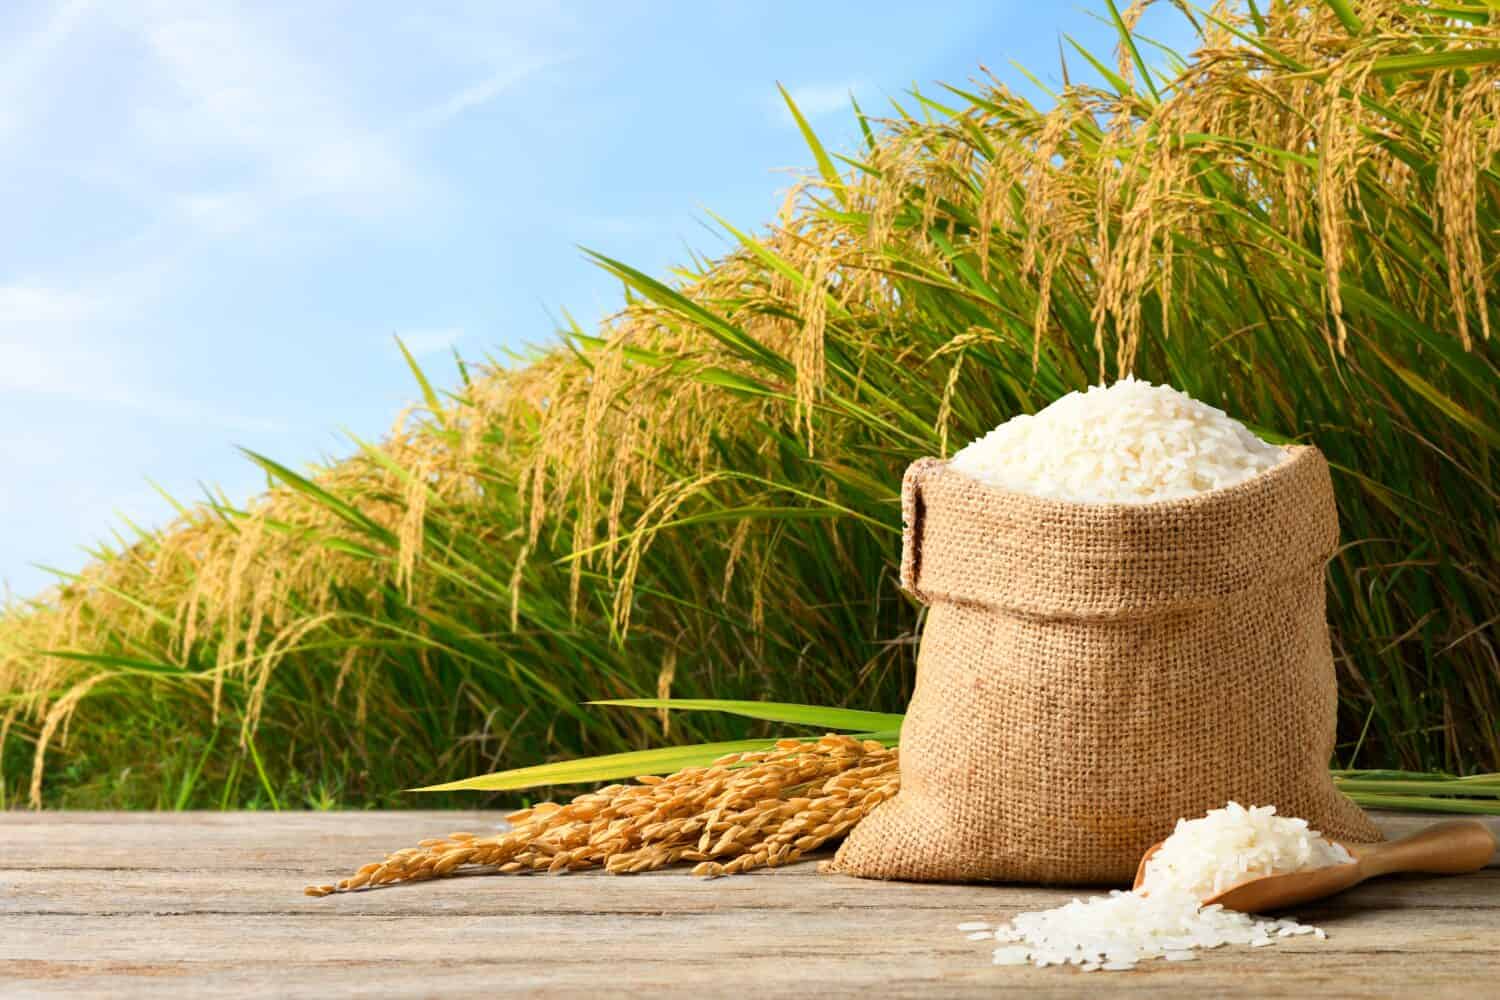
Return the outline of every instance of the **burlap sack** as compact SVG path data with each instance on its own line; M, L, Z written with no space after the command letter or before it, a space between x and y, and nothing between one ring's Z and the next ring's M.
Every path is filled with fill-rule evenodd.
M867 877L932 881L1128 883L1145 848L1169 834L1175 821L1227 803L1272 804L1338 840L1375 841L1381 836L1361 810L1335 790L1327 770L1335 737L1336 688L1325 616L1324 565L1337 542L1337 521L1328 469L1317 449L1303 446L1275 468L1243 484L1185 499L1139 505L1067 503L987 487L931 458L912 464L905 477L902 585L930 607L922 638L916 686L900 739L901 792L858 825L835 858L835 870Z

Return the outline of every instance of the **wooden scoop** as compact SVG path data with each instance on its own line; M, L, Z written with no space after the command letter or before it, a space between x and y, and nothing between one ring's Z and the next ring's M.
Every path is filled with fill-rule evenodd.
M1250 913L1273 911L1331 896L1376 876L1402 872L1450 875L1470 873L1485 868L1497 849L1497 840L1484 823L1474 820L1458 820L1439 823L1395 841L1368 844L1342 843L1355 860L1349 863L1292 873L1250 877L1205 900L1203 905L1221 904L1227 909ZM1146 852L1137 871L1134 886L1139 889L1144 880L1147 862L1161 846L1159 842Z

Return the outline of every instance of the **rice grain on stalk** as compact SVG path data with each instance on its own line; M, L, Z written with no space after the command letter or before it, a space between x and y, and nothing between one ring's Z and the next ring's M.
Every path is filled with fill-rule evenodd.
M334 884L307 886L305 893L311 896L452 875L462 869L489 868L500 874L531 872L561 873L601 867L610 874L634 874L684 862L694 863L693 875L714 877L787 864L845 834L898 787L897 751L876 741L829 734L816 741L782 740L771 750L728 754L706 767L687 768L665 777L643 776L630 785L614 785L578 796L566 804L548 802L507 815L510 830L486 838L465 832L425 840L358 869L353 875Z

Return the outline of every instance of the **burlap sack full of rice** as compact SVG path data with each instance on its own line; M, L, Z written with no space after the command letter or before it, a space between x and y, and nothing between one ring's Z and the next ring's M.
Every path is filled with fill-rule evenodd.
M1325 615L1324 568L1338 537L1329 468L1315 447L1298 447L1270 469L1230 487L1149 504L1077 503L997 489L926 458L905 473L902 585L930 607L922 638L916 687L901 735L900 793L857 826L836 856L834 870L866 877L931 881L1128 883L1145 849L1170 834L1176 818L1197 816L1228 801L1271 803L1335 840L1376 841L1381 835L1362 811L1334 788L1328 770L1335 737L1336 687Z

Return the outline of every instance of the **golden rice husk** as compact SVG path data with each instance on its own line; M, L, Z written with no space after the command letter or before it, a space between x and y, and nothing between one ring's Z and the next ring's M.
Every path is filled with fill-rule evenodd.
M485 869L497 874L558 873L600 868L612 874L633 874L681 863L694 863L693 875L713 877L788 864L844 835L878 804L893 796L898 788L897 751L876 741L861 741L844 735L828 735L814 742L782 741L768 751L728 754L707 767L687 768L665 777L645 776L633 784L611 786L577 796L569 804L545 803L508 814L509 830L487 838L464 832L422 840L415 848L404 848L336 883L307 886L304 893L315 896Z

